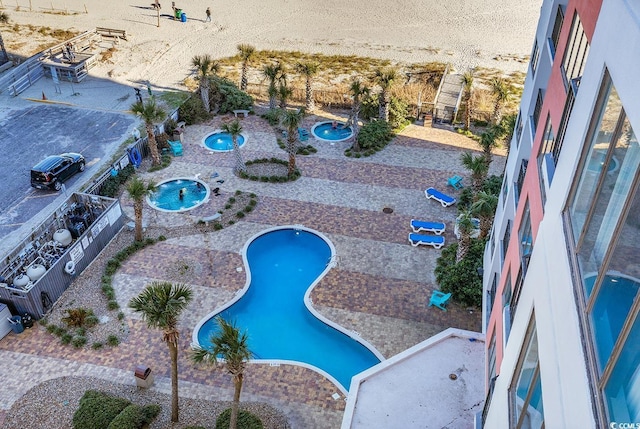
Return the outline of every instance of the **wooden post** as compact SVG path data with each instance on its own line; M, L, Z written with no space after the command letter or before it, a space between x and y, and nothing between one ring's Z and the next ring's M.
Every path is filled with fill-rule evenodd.
M85 14L88 14L88 10L87 9L86 4L84 4Z
M32 11L32 0L29 0L29 10Z
M51 7L52 13L54 11L53 2L51 2Z
M160 12L159 14L160 8L158 7L156 7L157 15L157 27L160 27Z

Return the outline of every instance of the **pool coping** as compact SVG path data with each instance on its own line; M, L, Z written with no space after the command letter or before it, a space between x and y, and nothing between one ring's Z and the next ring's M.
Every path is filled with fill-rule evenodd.
M304 297L304 304L312 315L322 322L361 344L372 352L381 362L385 361L384 356L370 343L361 337L359 333L347 329L325 317L315 309L310 296L313 290L332 268L337 266L338 256L334 245L325 235L318 231L299 224L270 227L259 232L248 239L240 252L242 257L246 275L246 281L244 287L237 292L231 300L215 309L200 320L192 331L192 348L200 347L198 340L198 332L205 323L231 306L241 299L248 290L251 283L251 274L246 254L251 243L261 236L274 231L289 229L305 231L314 234L323 240L329 246L331 255L326 267L306 290ZM261 364L268 364L273 367L282 364L294 365L310 369L324 376L336 386L344 396L348 396L348 390L330 374L320 368L304 362L281 359L251 359L248 363Z
M188 208L177 210L170 210L157 207L153 205L150 201L150 196L148 193L145 198L148 205L153 209L161 212L170 213L183 213L194 209L210 201L211 190L208 184L199 178L197 177L174 177L172 178L166 179L159 182L155 185L156 188L165 183L173 181L182 180L187 180L191 181L198 182L203 185L206 191L205 198L195 205Z
M225 150L212 149L206 145L206 139L212 135L222 133L228 133L221 129L216 129L211 132L206 134L201 141L201 145L207 150L213 153L223 153L230 152L234 150L233 148ZM244 142L241 146L240 144L239 147L245 147L248 142L248 137L243 131L239 134L244 138Z

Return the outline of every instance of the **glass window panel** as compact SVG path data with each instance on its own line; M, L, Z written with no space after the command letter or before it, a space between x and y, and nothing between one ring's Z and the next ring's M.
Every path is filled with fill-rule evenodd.
M538 347L537 336L534 324L532 334L530 337L524 360L522 362L515 387L515 419L517 428L537 429L542 427L544 421L542 391L541 381L539 371Z
M640 344L640 318L637 317L634 323L610 377L604 389L605 400L608 413L609 421L622 422L640 422L640 353L638 353L638 344Z
M588 158L582 169L580 181L570 209L571 222L575 239L579 239L590 207L592 203L596 192L601 169L598 168L598 160L601 156L602 151L608 149L622 108L617 93L610 80L606 78L602 99L607 100L598 113L597 126L590 144Z
M610 260L607 273L602 282L592 311L590 315L594 336L596 352L598 359L599 369L602 371L607 363L637 294L640 285L637 279L640 278L640 226L638 213L640 213L640 192L636 191L633 199L630 204L629 213L623 224ZM595 275L584 280L592 285L595 279Z
M640 163L640 152L636 138L627 118L624 119L618 139L612 142L608 152L604 149L597 149L593 151L586 170L598 171L598 176L604 175L604 179L597 195L588 227L585 231L582 244L578 253L578 259L582 272L586 274L599 271L602 267L604 257L611 244L613 234L631 190L632 184ZM585 288L590 295L592 284L585 283ZM598 157L594 156L598 152Z

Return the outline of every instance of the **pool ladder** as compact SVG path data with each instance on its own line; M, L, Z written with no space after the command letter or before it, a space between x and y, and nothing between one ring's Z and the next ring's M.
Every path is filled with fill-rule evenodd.
M325 268L332 267L337 267L339 262L339 255L335 254L333 254L328 260Z

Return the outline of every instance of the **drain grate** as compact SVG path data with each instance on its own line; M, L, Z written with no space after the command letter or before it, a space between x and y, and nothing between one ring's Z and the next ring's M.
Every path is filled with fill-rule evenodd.
M382 209L383 213L390 214L394 212L393 208L389 207L385 207Z

